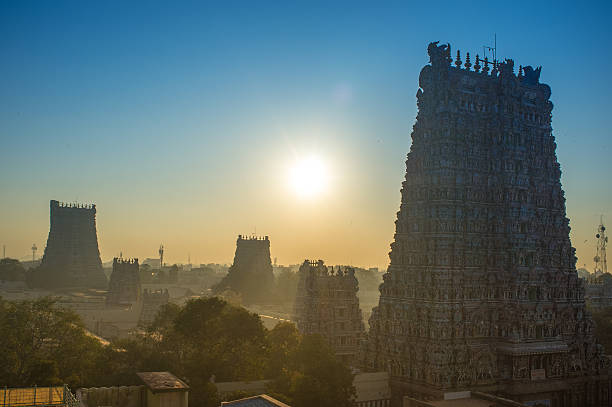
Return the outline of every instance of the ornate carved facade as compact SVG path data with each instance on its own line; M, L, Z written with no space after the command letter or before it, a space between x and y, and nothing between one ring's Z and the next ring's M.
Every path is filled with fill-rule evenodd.
M109 283L109 289L107 294L106 303L109 305L129 305L139 302L141 295L141 286L139 272L139 267L138 258L131 259L113 258L113 268Z
M430 64L422 68L417 95L418 114L407 159L394 240L391 246L390 265L380 288L379 304L372 313L364 363L372 368L390 371L396 391L420 396L435 395L459 389L488 389L522 402L543 400L552 406L610 406L609 362L593 335L593 322L585 309L584 288L575 268L576 259L569 237L569 228L551 124L552 108L549 86L539 83L540 68L520 67L515 76L513 60L491 63L476 58L473 68L468 53L462 66L459 51L452 67L450 45L429 44Z
M345 266L344 271L340 266L328 268L323 261L313 262L306 260L299 269L299 278L294 317L299 331L305 334L319 334L326 338L342 360L348 364L356 363L356 358L364 331L362 316L357 295L358 289L358 283L354 269Z
M50 229L44 255L40 266L32 275L29 282L33 286L45 288L61 288L80 287L105 289L107 285L107 280L102 268L98 247L95 216L97 211L95 205L65 204L51 199L50 204Z
M228 272L228 274L215 288L215 292L220 293L225 290L231 290L240 294L244 302L248 304L257 303L265 303L269 302L274 288L274 277L270 254L270 241L268 236L260 237L248 237L239 235L237 241L234 261Z

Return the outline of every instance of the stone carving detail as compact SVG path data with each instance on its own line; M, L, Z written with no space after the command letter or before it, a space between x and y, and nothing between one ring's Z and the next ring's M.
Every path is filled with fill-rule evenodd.
M535 69L534 69L530 66L526 66L523 68L524 72L524 83L528 85L536 85L539 83L539 79L541 71L541 66Z
M577 276L575 251L569 239L569 228L551 124L550 87L539 83L540 68L526 67L514 75L514 61L494 62L489 74L487 59L482 60L486 69L471 68L467 55L462 69L459 51L454 66L450 64L450 46L431 43L428 48L431 64L424 67L419 75L418 113L406 162L406 175L401 187L401 203L390 253L390 265L380 287L380 300L369 321L370 327L364 347L363 362L367 368L389 370L395 382L424 389L475 389L496 384L501 392L507 389L520 395L522 381L570 378L587 382L598 374L607 374L609 362L593 336L591 319L585 308L583 284Z
M358 289L358 282L353 268L337 266L327 267L322 260L314 261L305 260L299 270L299 279L294 314L294 319L300 332L307 334L319 334L326 338L334 349L339 357L348 364L355 364L364 331L364 325L357 295Z

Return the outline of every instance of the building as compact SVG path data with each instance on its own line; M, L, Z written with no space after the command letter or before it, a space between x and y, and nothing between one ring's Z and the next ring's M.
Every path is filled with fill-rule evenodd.
M322 260L316 261L305 260L298 272L299 278L294 316L299 331L304 334L319 334L326 338L335 351L337 356L348 364L355 364L361 340L364 333L364 326L357 293L359 288L354 269L345 266L344 271L339 265L334 271L334 267L328 268Z
M168 289L164 289L154 290L144 289L142 295L142 308L139 320L139 325L147 325L154 321L161 307L162 307L168 303L170 298Z
M136 303L140 300L141 294L141 287L139 271L139 264L137 258L131 259L113 258L113 270L110 277L108 293L106 299L107 305L131 305Z
M141 372L136 374L144 384L136 386L122 386L104 387L82 388L77 391L78 405L81 407L100 407L104 406L123 407L188 407L188 400L189 386L184 382L169 372Z
M142 372L137 374L146 387L146 407L188 407L188 398L189 386L184 382L169 372Z
M593 322L585 308L584 287L575 270L576 257L569 238L569 228L551 124L550 87L539 82L540 68L519 67L517 76L512 60L490 62L476 57L473 67L468 53L463 64L458 51L452 67L450 45L429 44L430 63L421 70L417 95L418 114L407 159L388 270L381 285L379 303L371 317L364 362L370 369L384 369L390 372L394 396L407 396L423 400L438 398L446 392L465 390L483 391L531 405L536 402L547 406L610 406L610 362L593 336Z
M221 293L226 290L233 291L240 294L243 302L246 304L262 304L269 303L273 294L274 284L274 277L270 254L270 241L268 236L260 237L248 237L239 235L237 240L234 261L227 274L214 288L215 293Z
M28 283L35 287L51 289L57 289L78 287L107 289L107 280L102 268L98 247L96 227L96 205L68 204L50 200L50 230L41 265L31 273Z

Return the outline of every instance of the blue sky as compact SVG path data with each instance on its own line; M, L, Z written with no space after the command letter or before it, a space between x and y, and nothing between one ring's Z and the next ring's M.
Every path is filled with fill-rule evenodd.
M98 231L103 261L120 253L143 258L155 256L159 243L165 242L169 261L186 262L188 253L196 262L231 261L236 234L255 232L272 236L272 255L282 263L296 263L307 257L323 258L329 262L385 266L393 226L416 107L415 98L420 68L428 62L426 46L436 39L474 55L497 34L498 56L514 58L517 64L543 66L541 80L552 87L553 122L571 226L580 265L592 266L595 229L601 213L612 221L612 171L607 163L612 155L609 126L612 58L609 51L611 7L607 2L413 2L382 3L248 2L22 2L0 3L0 131L2 155L0 162L0 240L12 257L26 256L33 241L43 248L48 231L48 199L98 203ZM329 163L333 189L319 199L301 203L286 186L285 175L295 160L312 153Z

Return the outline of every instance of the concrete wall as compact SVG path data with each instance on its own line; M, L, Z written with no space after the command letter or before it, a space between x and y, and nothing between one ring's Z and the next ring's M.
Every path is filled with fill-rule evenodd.
M120 407L146 407L146 386L120 386L118 387L83 388L77 390L77 396L81 401L82 407L101 407L105 406Z
M388 372L375 372L373 373L360 373L354 376L353 384L356 389L356 402L375 400L385 400L391 398L391 391L389 383L389 376Z
M172 392L168 392L154 393L147 389L146 392L147 396L146 397L147 407L188 407L188 391Z

